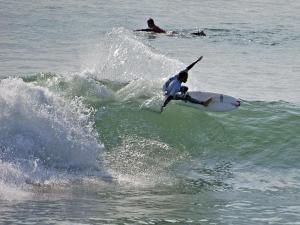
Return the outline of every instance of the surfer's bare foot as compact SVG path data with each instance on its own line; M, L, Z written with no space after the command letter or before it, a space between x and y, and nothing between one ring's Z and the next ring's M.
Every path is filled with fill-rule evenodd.
M203 102L202 103L203 106L207 107L212 100L212 98L209 98L209 99Z

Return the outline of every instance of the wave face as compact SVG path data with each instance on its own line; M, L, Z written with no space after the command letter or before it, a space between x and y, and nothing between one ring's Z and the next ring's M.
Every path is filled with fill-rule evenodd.
M165 77L178 71L183 67L183 63L156 52L124 29L114 29L96 49L97 57L81 74L68 74L42 73L16 78L3 78L0 83L0 180L2 198L11 198L16 188L22 197L32 193L32 185L66 185L76 182L84 182L91 177L101 180L109 177L121 184L150 187L160 185L173 186L174 191L192 193L205 189L211 190L244 189L267 190L279 190L285 187L299 188L299 156L300 110L299 105L281 101L251 101L243 100L240 108L229 113L208 113L181 106L175 103L169 105L163 114L157 113L161 102L160 90ZM259 181L250 185L250 179ZM193 88L201 89L195 84L191 84ZM294 172L285 173L292 168Z

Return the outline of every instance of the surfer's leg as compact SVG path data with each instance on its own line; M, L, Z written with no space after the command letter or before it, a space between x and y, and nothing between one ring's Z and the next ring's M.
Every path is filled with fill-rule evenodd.
M186 94L185 97L186 100L192 103L198 104L202 104L202 101L200 101L191 97L189 94Z
M188 101L195 104L200 104L206 107L211 102L212 98L207 99L209 100L204 101L200 101L191 97L190 95L186 94L186 97L185 97L187 101Z
M203 104L206 108L212 100L212 98L209 98L209 99L203 102L202 101L202 106Z
M181 86L180 91L182 94L186 94L188 90L188 87L186 86Z
M174 99L177 100L189 101L189 102L197 104L201 104L202 102L197 100L193 98L187 93L180 93L179 95L179 93L175 95Z
M188 99L186 98L188 95L187 90L188 92L188 87L184 86L181 86L180 91L180 93L176 93L176 95L174 97L175 100L179 100L188 101Z
M188 93L184 94L182 93L180 94L176 94L174 97L175 100L181 100L190 102L196 104L200 104L206 107L207 107L212 100L212 98L207 99L209 100L204 101L200 101L191 97Z
M174 100L185 100L184 94L178 93L176 93L174 97Z

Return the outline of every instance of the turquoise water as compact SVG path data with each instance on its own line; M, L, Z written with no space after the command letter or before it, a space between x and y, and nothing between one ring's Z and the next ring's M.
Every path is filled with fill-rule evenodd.
M294 1L230 1L189 1L184 3L179 1L117 1L101 2L91 1L54 3L50 1L34 2L0 1L0 211L0 223L5 224L235 224L300 224L299 210L300 172L299 162L300 156L299 57L300 37L298 12L300 5ZM203 60L192 69L187 84L191 89L223 93L241 99L241 108L225 113L212 113L181 106L175 103L169 105L162 114L158 113L161 101L160 90L165 79L185 67L200 55L204 56ZM160 35L139 33L131 30L145 27L149 16L153 17L159 26L170 32ZM207 37L194 37L190 33L199 29L206 31Z

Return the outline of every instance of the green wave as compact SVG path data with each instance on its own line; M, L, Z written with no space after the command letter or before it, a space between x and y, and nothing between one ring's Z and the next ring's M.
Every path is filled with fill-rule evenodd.
M132 149L142 149L142 145L139 140L149 140L161 143L183 154L187 154L191 157L209 160L222 160L247 163L251 162L252 165L277 166L293 165L298 167L300 143L299 137L300 131L300 106L281 101L274 102L252 101L242 101L242 105L239 109L226 113L209 113L171 103L162 114L150 108L141 107L148 101L155 98L160 91L160 86L156 87L155 80L149 88L149 83L142 80L135 80L131 82L124 83L106 80L101 80L74 75L68 78L54 74L40 74L26 79L27 82L34 82L38 85L46 86L55 91L59 92L67 98L81 97L87 106L95 109L94 125L99 135L101 141L106 147L107 151L113 151L123 145L124 139L129 138L137 141L132 145Z

